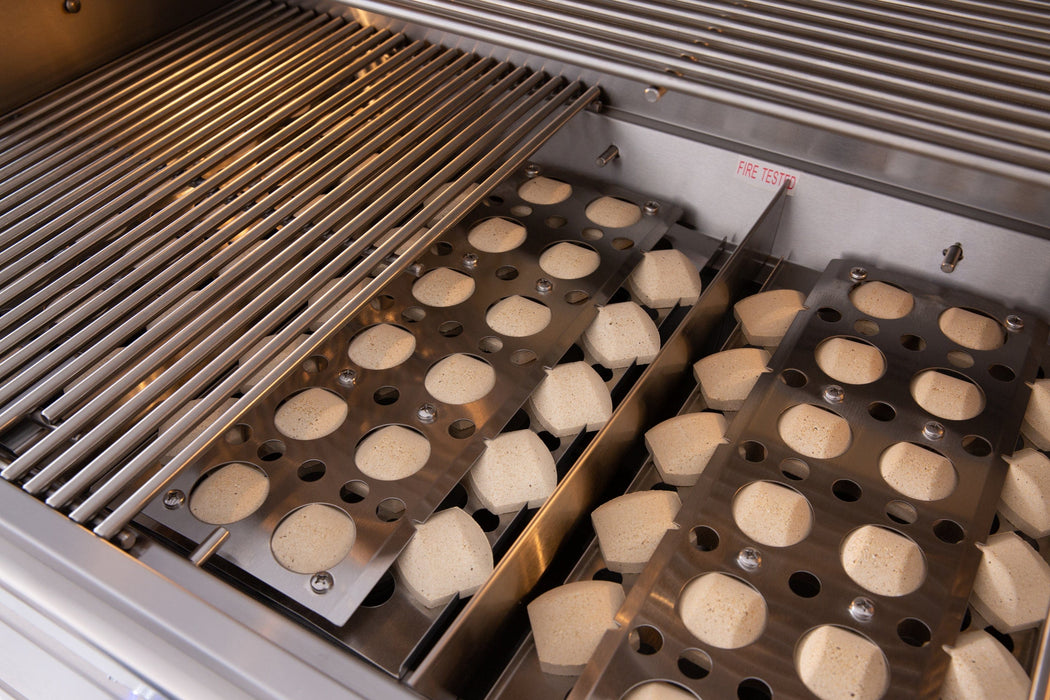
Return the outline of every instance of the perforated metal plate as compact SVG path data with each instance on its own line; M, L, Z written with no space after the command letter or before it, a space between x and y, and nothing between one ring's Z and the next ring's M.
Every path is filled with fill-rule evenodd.
M776 697L809 697L793 663L799 638L816 625L831 624L854 630L878 645L888 662L890 684L885 697L936 697L948 660L941 647L957 637L980 554L973 544L984 539L991 523L1006 469L999 455L1011 453L1029 393L1024 383L1035 376L1048 329L1037 317L1020 314L1024 327L1005 331L1006 343L996 350L974 351L952 343L938 328L938 316L950 306L978 310L1004 323L1015 312L995 303L908 276L869 269L856 261L832 261L770 363L773 371L761 379L729 429L730 444L720 448L679 514L680 530L669 532L632 590L618 618L622 628L606 636L573 692L574 697L617 697L646 679L663 679L691 688L702 697L732 697L742 688L767 689ZM713 570L743 579L762 594L770 612L763 632L756 642L733 651L705 645L684 627L676 604L686 583ZM842 540L857 527L870 524L894 530L913 540L924 552L927 574L917 591L898 597L877 595L857 584L845 574L839 554ZM734 521L731 504L740 487L757 480L775 481L795 489L807 498L815 515L811 534L790 547L767 547L747 538ZM901 441L928 446L952 460L959 483L948 497L930 502L906 498L888 485L880 475L878 458L887 447ZM830 459L808 459L785 446L776 426L783 411L798 404L822 405L848 420L853 440L843 455ZM916 373L945 367L979 386L987 402L982 412L971 420L947 420L927 414L912 397L909 386ZM887 360L887 373L869 385L844 385L829 378L817 366L813 353L819 342L834 336L854 337L877 346ZM883 280L913 293L914 309L902 319L888 320L866 317L849 301L849 292L861 281ZM870 601L870 620L851 616L851 604L860 597ZM827 402L824 389L835 384L845 389L841 402ZM813 577L808 586L791 586L791 576L802 571ZM703 674L689 660L707 658ZM943 427L943 434L924 429L932 421ZM958 353L967 352L973 366L959 367L966 362ZM791 468L801 460L806 469Z
M192 498L193 488L205 471L228 462L252 463L269 475L270 491L265 503L251 516L226 526L231 533L218 555L271 588L337 625L346 622L414 533L413 522L425 521L463 476L483 448L482 439L497 434L544 376L544 366L553 365L591 320L595 306L610 298L645 251L663 235L678 213L669 206L650 211L632 226L600 231L583 213L588 204L602 195L618 196L644 205L647 199L636 194L591 185L573 177L550 173L574 184L570 199L555 205L528 204L518 197L517 186L527 178L523 172L500 187L458 227L418 260L411 273L397 278L295 375L289 376L247 414L242 427L218 442L170 486ZM347 558L329 569L323 592L316 592L309 574L296 574L279 565L270 551L270 537L283 517L301 505L322 502L344 510L356 524L356 540ZM356 444L373 428L391 424L407 426L425 435L431 446L430 461L417 473L396 482L366 478L353 463ZM340 395L349 407L348 417L336 432L317 440L299 441L282 436L274 427L274 413L285 399L306 387L320 387ZM460 406L442 404L427 393L423 380L433 363L453 353L466 353L488 362L496 371L496 387L480 400ZM346 348L357 332L376 323L392 323L414 335L417 349L405 363L388 370L370 371L351 365ZM552 321L543 331L526 338L499 337L484 323L485 312L494 302L516 293L540 301L552 309ZM424 306L412 296L412 287L419 275L444 266L473 277L476 291L464 303L442 308ZM600 255L599 269L582 279L562 280L545 273L538 265L539 253L558 241L572 241L590 247ZM479 252L467 243L467 232L478 220L499 215L520 220L529 234L516 250L495 254ZM158 501L145 510L146 517L191 542L201 542L214 528L195 519L186 507L170 509ZM340 489L351 480L368 485L363 500ZM434 415L421 418L420 407L430 405ZM353 384L347 384L345 370L353 371Z

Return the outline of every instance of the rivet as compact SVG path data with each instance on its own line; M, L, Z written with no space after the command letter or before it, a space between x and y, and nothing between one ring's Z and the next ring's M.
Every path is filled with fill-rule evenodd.
M427 424L432 423L436 420L437 414L437 408L432 404L426 403L417 408L417 416L420 421Z
M874 617L875 611L875 603L870 599L863 596L859 596L850 602L849 612L852 617L859 622L868 622Z
M80 11L81 7L81 0L65 0L64 5L64 10L69 13L76 13Z
M462 265L468 269L475 269L477 265L478 261L478 257L476 254L468 252L462 256Z
M855 281L862 281L866 279L868 275L867 269L857 266L850 269L850 278Z
M643 211L645 214L650 216L655 215L659 212L660 206L659 202L653 200L649 200L644 203L643 207Z
M355 386L357 377L356 372L352 369L347 368L342 370L338 375L338 382L343 386L349 388Z
M534 178L540 175L541 169L537 164L530 163L524 168L524 173L527 178Z
M1022 330L1024 326L1023 318L1015 314L1011 314L1006 317L1005 321L1005 325L1008 330L1015 332Z
M311 578L310 585L313 592L317 594L324 594L331 590L334 585L334 580L331 574L325 570L314 574Z
M929 421L923 426L922 433L924 437L932 441L936 441L942 439L946 430L943 425L935 421Z
M834 404L842 403L845 398L845 391L840 385L827 385L823 391L823 397L826 402Z
M174 510L180 508L185 502L186 498L185 493L177 489L170 489L165 495L163 499L164 507L170 510Z
M754 571L761 567L762 559L761 554L757 549L750 547L745 547L739 553L737 557L737 562L740 567L747 571Z
M536 282L535 287L538 292L544 294L549 293L553 288L553 283L549 280L545 278L539 278Z

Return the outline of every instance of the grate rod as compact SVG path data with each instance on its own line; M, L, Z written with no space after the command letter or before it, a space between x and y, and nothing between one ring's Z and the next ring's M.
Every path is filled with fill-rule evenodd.
M281 90L284 80L259 94L259 102L246 114L194 147L161 171L142 181L133 181L131 190L119 191L106 210L129 207L95 228L106 233L134 221L136 216L148 210L181 185L178 179L165 183L169 171L186 171L181 179L188 179L199 169L205 169L240 151L285 119L293 116L301 103L313 100L403 40L399 34L376 47L385 34L379 32L356 45L350 57L367 50L372 50L344 69L328 75L318 84L312 86L310 80L296 82L297 77L311 74L312 65L308 64L288 74L286 79L292 88ZM87 217L55 238L58 242L68 246L57 255L0 288L0 305L14 300L25 290L54 278L64 265L82 260L99 241L100 235L91 235L89 225L98 217ZM61 279L61 285L49 285L0 318L0 330L76 280L71 276ZM184 198L151 217L155 226L191 207L202 194ZM342 52L344 44L354 44L357 38L370 30L360 30L313 60L320 63L327 57ZM109 258L137 241L138 235L122 238L121 242L106 249ZM82 276L93 270L91 266L82 264L76 269ZM298 96L299 101L288 101L292 91L307 90ZM23 266L10 265L10 275L15 275ZM316 81L326 74L314 71L311 78ZM73 236L85 232L89 233L77 240ZM0 341L0 353L8 345ZM83 296L75 290L73 299Z
M219 36L190 64L154 85L146 85L130 99L118 101L108 109L90 111L71 125L65 122L60 122L23 140L0 155L0 171L5 199L0 201L0 206L8 207L7 195L29 180L29 173L38 173L40 168L29 170L28 164L45 160L47 156L58 153L63 157L98 140L98 136L111 131L120 134L123 127L142 116L148 117L160 106L185 104L194 98L191 91L194 84L224 69L224 65L240 55L252 53L280 34L283 21L300 30L310 24L316 24L319 18L309 19L308 15L298 14L291 10L278 11L274 8L253 22L244 30L229 38L225 46ZM216 61L220 53L226 54L221 61ZM91 111L100 112L89 119Z
M177 32L119 58L19 107L6 119L0 119L0 139L27 126L28 130L18 136L33 132L72 113L82 114L86 104L110 103L114 98L113 91L144 73L179 60L198 44L226 34L230 28L244 25L244 12L254 3L256 12L263 11L266 5L256 3L252 0L241 0L224 7L201 19L198 23L182 32ZM127 85L119 94L126 94L132 87Z
M288 46L286 40L270 42L265 53L278 52L253 66L260 70L245 71L231 79L226 91L210 90L219 84L211 81L193 91L194 102L175 111L173 105L162 106L149 124L136 129L130 124L114 136L75 155L71 152L50 157L37 165L41 168L54 166L48 177L39 179L38 184L55 188L50 192L41 194L0 216L0 225L16 221L8 230L0 234L0 245L19 246L21 250L35 250L40 246L30 247L26 237L15 243L10 243L40 224L44 230L55 231L76 219L70 211L86 212L109 200L120 183L140 182L145 175L155 179L166 165L164 159L180 153L180 141L200 130L197 138L241 116L248 107L236 98L253 94L253 88L266 84L259 94L273 94L279 85L290 84L288 78L281 74L281 68L316 37L322 45L329 41L321 28L314 28ZM126 157L127 151L141 149L132 157ZM29 216L19 219L26 210L32 210ZM33 234L40 239L40 228ZM8 259L12 253L3 251ZM232 65L227 72L237 70Z
M810 59L805 54L795 53L790 64L780 59L781 54L753 42L747 43L748 53L730 53L722 47L744 47L744 43L723 34L701 44L683 40L681 28L645 18L645 32L609 23L610 16L591 6L584 18L553 10L566 5L555 0L524 3L509 0L460 0L458 7L477 10L493 9L518 26L533 28L547 26L588 38L593 44L620 47L625 50L662 54L681 60L678 56L694 56L698 63L686 58L693 74L712 66L744 75L748 82L787 84L816 96L826 95L846 100L855 100L914 118L921 117L935 124L946 125L1037 148L1045 152L1050 115L1046 108L1038 108L1038 103L1049 104L1044 96L1039 97L1031 108L978 95L970 91L958 91L942 88L928 81L903 79L888 71L881 73L849 64ZM768 59L776 59L776 66Z
M214 439L236 421L250 405L267 391L302 358L313 352L363 306L371 290L365 289L350 300L289 358L283 362L236 404L125 500L93 530L97 535L109 539L122 529L174 476ZM405 252L403 265L396 263L380 273L370 287L377 289L402 271L403 267L475 205L484 195L516 169L569 119L598 98L600 90L592 86L511 155L465 199L440 220L427 236L416 242ZM155 462L148 452L157 448L153 443L105 483L70 515L76 522L87 522ZM443 205L445 201L436 201L414 217L399 235L385 242L370 258L381 259L404 239L406 232L415 230ZM157 443L169 444L186 432L202 419L203 415L187 416L168 432L178 434ZM542 114L542 119L582 87L576 81L562 90L548 105ZM211 393L217 401L242 379L239 370ZM271 357L292 339L286 330L262 351ZM481 163L459 178L460 187L475 180L483 171ZM397 221L396 210L372 229L384 228ZM348 283L341 289L331 289L329 304L350 288ZM497 148L500 153L511 147L518 138L508 137ZM527 132L526 125L517 130L524 136Z
M528 4L544 10L558 10L578 16L591 15L623 27L644 18L646 29L651 34L679 40L692 38L694 44L744 52L772 63L806 67L818 74L834 74L911 92L927 98L938 97L944 102L970 104L989 113L1001 112L1031 123L1047 122L1050 102L1046 89L1036 89L1040 83L1050 87L1050 81L1030 71L996 72L989 78L974 74L968 77L965 91L959 91L959 68L973 71L975 61L953 61L951 56L938 55L938 59L949 64L948 69L928 64L934 53L910 51L888 56L882 41L867 47L846 44L839 33L827 30L812 37L798 32L787 32L781 27L760 27L717 14L682 11L653 2L636 2L625 0L604 0L600 3L584 3L579 0L529 0ZM1025 82L1018 85L1003 81L1011 77ZM1011 100L1013 105L1004 105L1001 100ZM687 27L696 33L686 35Z
M446 103L442 109L434 110L433 105L426 105L431 113L422 123L399 140L405 145L411 145L412 149L398 164L412 163L447 136L463 121L492 102L494 95L522 76L523 69L519 69L503 79L474 101L468 111L456 99ZM38 461L75 431L96 419L102 409L130 387L122 388L119 383L110 387L0 473L5 478L17 478L36 465ZM283 310L290 304L283 289L294 275L309 271L337 247L341 242L331 237L283 276L265 293L254 294L248 308L243 308L223 326L228 331L235 331L270 299L283 299L281 307L285 316L300 303ZM302 237L256 270L236 288L240 293L249 292L262 281L272 276L272 272L314 241L308 237ZM389 172L381 179L374 180L358 191L335 212L316 224L317 235L327 230L331 223L337 223L343 212L368 202L393 174ZM301 217L279 232L280 236L272 238L267 246L238 261L230 277L237 277L239 271L255 265L255 259L269 256L269 248L279 245L279 239L290 237L311 218L309 214ZM397 154L398 150L389 148L367 169L359 170L348 180L337 187L331 194L332 199L338 199L358 186L360 180ZM118 411L101 423L107 427L119 419L126 419L131 410L126 407L146 404L151 394L156 394L162 383L160 378L149 385ZM177 346L194 333L194 329L186 328L159 348L137 366L138 374L145 374L155 366L151 362L166 355L168 346ZM198 355L203 355L209 348L199 345L162 376L169 385L194 367ZM47 466L27 487L32 491L66 469L65 460L60 458ZM299 286L293 296L304 300L324 283L324 278L315 272L308 282ZM135 342L131 347L146 345L155 337L165 333L172 321L170 316ZM239 335L234 343L238 347L258 340L264 333ZM223 312L232 305L223 304L212 308L211 315ZM364 159L364 151L350 159L353 167ZM443 122L434 133L422 138L431 125ZM354 260L344 250L340 257L347 265ZM214 259L197 271L201 272L216 267ZM452 143L457 144L469 137L462 131ZM81 444L86 446L85 437L72 447L79 453ZM501 64L488 73L503 72L506 64ZM238 244L250 245L250 237L246 236ZM525 83L516 92L529 89L531 83ZM216 290L223 284L214 283L207 289ZM101 424L95 434L100 436L104 431ZM367 210L372 211L377 205L373 202ZM498 104L511 99L508 94ZM470 90L481 86L474 85L464 89ZM451 147L446 143L441 152ZM308 209L316 209L317 203ZM193 381L200 379L199 373ZM396 123L391 129L399 128Z
M319 154L325 154L321 161L310 166L307 173L316 176L338 158L340 151L328 149L341 134L331 128L344 121L347 132L355 132L364 121L386 107L424 76L410 74L440 51L434 45L416 55L423 42L417 42L406 47L372 72L348 85L302 116L298 122L312 125L278 148L278 141L288 137L283 130L278 140L264 142L245 155L243 166L233 165L208 182L210 188L224 183L229 191L246 190L230 203L223 191L216 192L196 207L192 213L196 220L204 220L177 240L165 242L185 229L186 221L180 218L168 224L151 238L136 257L133 251L123 255L68 294L76 301L116 280L85 304L70 311L54 325L0 362L0 378L22 368L26 361L43 351L89 317L98 308L109 308L110 303L121 299L117 309L111 309L63 346L53 351L47 366L30 368L33 379L57 365L99 331L119 319L122 313L150 295L152 290L137 291L135 287L155 274L162 274L166 263L179 266L179 256L190 252L198 234L209 230L243 211L242 201L252 202ZM0 344L1 353L23 341L65 311L49 306L9 332ZM14 397L25 386L24 381L6 392L0 387L0 405ZM139 259L148 262L153 255L162 256L117 279L127 265ZM277 195L269 195L252 210L264 211L279 200ZM36 296L24 302L11 313L29 312L36 306ZM39 294L48 298L55 293L51 288L62 289L62 280L57 280ZM306 175L299 174L281 189L286 190L306 181ZM361 62L367 62L384 51L385 43L368 53ZM351 113L372 99L376 101L351 120ZM189 264L183 264L171 273L177 277ZM358 92L366 85L373 87L371 93ZM221 245L226 235L210 238ZM251 164L253 154L263 156L257 163ZM187 198L192 201L203 196L203 188L201 193ZM438 63L451 59L452 54L447 53ZM389 82L395 84L389 92L385 92ZM391 117L379 116L377 122Z
M735 73L654 52L630 47L600 43L585 35L555 28L540 32L525 23L510 23L501 15L472 8L468 11L429 0L416 0L412 4L354 0L357 7L416 23L439 26L448 30L498 44L507 42L507 30L513 30L516 49L579 65L583 52L592 69L764 114L907 151L942 159L946 162L1035 183L1050 182L1050 155L1045 148L1039 149L872 107L855 101L811 93L769 81L756 80L744 73Z
M101 342L93 342L82 355L61 368L42 385L33 389L0 414L0 425L5 425L37 406L38 402L55 393L64 383L103 358L120 341L134 333L169 304L178 305L187 293L227 263L235 263L227 282L249 266L235 262L268 227L295 212L315 198L329 178L359 165L371 148L382 147L400 127L386 125L400 114L406 104L415 107L406 118L414 119L436 106L447 94L485 67L480 63L444 86L440 83L462 67L469 57L463 56L395 104L389 111L375 118L376 113L387 105L387 98L365 90L350 103L353 108L376 98L346 126L351 137L335 148L330 147L341 132L335 130L310 147L302 156L308 159L323 151L324 157L239 216L225 231L214 231L214 226L227 218L230 212L242 209L241 199L235 200L199 224L185 236L188 243L207 231L212 234L198 250L205 253L225 244L232 231L252 226L252 222L261 217L263 221L244 237L198 268L195 256L178 256L167 265L169 256L181 252L182 247L168 252L164 259L154 260L132 273L132 285L144 279L149 281L44 359L49 365L24 370L0 387L0 394L5 400L79 349L97 333L155 294L163 292L159 298L130 318ZM245 195L263 193L283 176L283 171L276 171L263 179ZM303 223L284 227L272 238L278 242L288 239ZM294 197L279 210L267 215L279 202L312 180L317 181ZM135 355L129 348L121 359L100 369L118 370ZM355 87L367 86L372 76L368 75L355 82ZM150 338L161 338L160 332L146 331ZM365 140L382 127L387 129L370 140ZM363 153L345 160L356 149ZM137 347L149 347L147 338ZM389 96L391 100L398 97L399 91ZM333 166L340 161L345 161L342 167Z
M172 144L171 152L184 151L187 146L192 146L176 160L160 167L148 162L111 183L80 206L70 208L60 217L36 229L0 254L0 261L11 276L21 273L110 216L118 216L107 223L109 231L146 212L194 178L188 167L207 168L236 153L242 145L250 140L246 134L231 140L229 135L248 124L253 135L261 134L276 124L271 114L259 120L260 102L281 104L286 97L315 87L315 81L322 80L322 85L330 85L339 78L316 71L316 67L346 51L370 30L360 29L353 33L349 34L301 66L281 72L280 78L255 91L256 99L228 111L215 113L209 110L192 121L195 128L205 123L196 137L207 139L201 144ZM26 282L19 280L0 289L0 305L18 297L26 287ZM235 103L251 92L256 82L266 81L269 76L261 76L258 80L225 97L223 103ZM369 36L363 43L365 49L381 40L382 33ZM98 243L90 237L84 245ZM12 229L27 229L28 225L20 225ZM98 201L103 205L93 208ZM65 224L73 224L63 230Z
M201 392L277 324L283 321L326 281L355 260L385 231L370 229L347 246L304 284L300 278L342 245L348 236L361 231L395 201L401 201L397 216L403 216L422 200L426 191L409 191L456 151L461 153L437 175L475 159L496 135L527 114L532 107L554 90L560 79L553 79L519 102L542 79L538 73L527 78L509 92L504 92L527 72L518 67L466 108L455 100L446 105L460 111L451 119L437 111L444 123L378 179L371 182L315 228L325 230L342 217L342 213L367 202L365 209L324 243L258 295L164 373L66 449L23 486L28 491L35 494L48 487L55 479L108 441L104 451L69 479L47 502L54 507L64 506L82 489L107 471L130 449L142 442L187 400ZM222 352L143 418L113 441L114 432L207 357L221 346ZM24 460L30 467L62 441L52 438L68 426L96 419L97 413L89 408L70 419L11 464ZM358 265L336 285L341 287L359 282L370 270L372 266ZM299 333L322 309L306 310L287 325ZM280 253L267 267L274 267L289 259L299 246L313 242L305 238ZM249 291L259 280L269 277L269 270L263 268L238 287ZM282 301L245 332L244 327L275 299ZM384 180L407 171L407 176L375 197ZM493 114L510 110L482 134ZM414 156L433 153L424 163L413 168ZM506 93L493 104L490 99L501 92ZM459 128L460 122L475 119L464 128ZM318 306L327 306L325 298Z
M294 211L314 197L324 184L323 178L284 205L280 211L275 211L254 228L258 233L245 236L241 250L247 250L246 255L227 256L233 267L203 292L206 297L264 265L271 275L279 269L282 261L290 261L297 252L304 252L314 242L310 239L295 241L292 251L280 251L280 260L267 262L271 255L277 255L279 246L292 239L298 231L305 228L313 213L320 215L320 207L313 204L291 223L255 251L251 248L260 233L269 229L271 224L285 217L287 211ZM100 377L117 371L141 351L152 348L168 334L165 329L174 330L180 322L191 321L187 313L207 303L207 299L197 299L194 304L180 311L173 310L127 349L122 356L108 361L100 370ZM464 56L438 73L426 85L432 89L431 97L421 103L425 108L435 109L450 92L472 78L485 67L485 63L478 63L452 81L447 80L469 60L470 56ZM383 133L357 150L340 164L339 171L358 171L335 190L330 198L337 199L362 182L365 172L359 169L365 164L370 147L387 139ZM167 342L177 348L176 338L184 336L188 342L192 333L199 333L202 318L206 318L205 324L216 321L231 308L239 308L252 285L241 284L237 289L243 289L238 298L227 297L201 317L192 318L195 322L193 329L184 329L182 334ZM93 387L84 386L68 391L43 410L44 416L56 423L79 402L88 395ZM178 308L181 296L193 288L190 283L183 281L146 309L162 308L166 303ZM396 117L396 113L374 123L369 128L341 147L342 152L349 152L388 121ZM311 168L311 172L325 178L331 177L333 171L323 165ZM141 324L139 318L144 314L140 311L136 317L125 322L122 328L130 331ZM216 266L210 262L193 275L198 278ZM328 219L324 219L316 225L318 231L327 231ZM404 118L417 118L424 113L422 109L417 109ZM433 90L439 79L449 81L443 89ZM436 117L424 122L424 126L433 126L437 121ZM125 392L134 386L126 381ZM468 90L477 91L482 85L476 85ZM243 220L248 223L254 216L245 216ZM117 337L125 334L123 330L117 330ZM256 274L251 279L266 279ZM423 134L423 126L418 131Z

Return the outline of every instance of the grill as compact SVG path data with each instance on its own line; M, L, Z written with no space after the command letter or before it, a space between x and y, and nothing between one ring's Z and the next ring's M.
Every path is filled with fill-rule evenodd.
M1050 16L1036 3L758 2L382 1L284 3L247 0L212 6L211 15L158 19L171 33L87 73L70 61L42 84L82 75L0 117L0 470L0 560L10 572L0 593L1 621L85 679L101 667L127 691L147 687L176 696L280 697L316 693L388 697L621 697L654 678L701 697L808 697L791 646L817 623L857 631L880 646L889 669L888 696L938 697L958 629L978 626L967 607L983 540L1006 519L995 515L1008 454L1031 443L1018 435L1031 382L1045 375L1050 152L1047 148ZM645 432L669 417L708 409L690 369L697 359L746 344L731 307L750 293L783 287L801 290L809 299L742 410L728 413L727 441L694 487L663 484L645 445ZM634 299L624 282L649 250L678 249L701 271L700 301L648 311L662 348L652 363L608 370L579 337L602 307ZM478 592L432 607L421 605L394 564L421 524L446 508L463 508L483 530L495 568ZM525 606L563 582L620 582L628 599L581 676L543 672ZM540 434L555 461L559 485L542 506L489 513L466 477L489 440L525 427ZM762 594L772 613L763 637L735 653L696 642L677 611L682 586L704 571L724 571ZM615 496L654 489L676 491L683 509L642 574L619 574L601 555L589 513ZM870 594L839 569L840 534L871 521L918 543L928 571L917 593L897 599ZM529 397L553 367L579 361L595 368L615 407L605 427L556 438ZM781 551L739 534L729 504L742 486L771 479L805 496L815 515L814 535ZM882 480L873 457L894 440L922 444L950 457L961 479L956 493L942 503L903 498ZM278 558L274 532L312 503L334 507L353 527L348 553L317 571L297 570ZM794 403L815 404L849 418L855 448L842 459L800 461L773 428ZM233 522L206 523L192 507L198 489L221 465L246 464L267 478L263 505ZM977 386L988 405L975 419L936 422L913 400L908 379L931 367ZM397 426L425 439L430 457L418 472L390 481L364 473L356 453L379 426ZM891 368L873 387L830 386L812 353L828 337L849 337L878 348ZM274 419L302 391L319 387L346 412L332 433L308 440L284 432ZM494 371L493 389L463 404L437 399L429 383L441 358L467 357ZM1004 347L972 352L941 336L937 321L947 308L972 309L1000 323ZM362 368L346 350L366 329L394 326L412 337L414 352L395 368ZM873 320L850 305L850 289L880 279L913 293L917 310L902 321ZM549 309L550 324L530 338L495 332L485 319L493 304L517 295ZM1045 626L1009 635L1013 653L1032 676L1031 698L1045 693ZM420 284L435 270L471 284L468 298L445 306L419 297ZM493 219L521 225L528 236L504 251L477 245L476 230ZM543 256L561 244L600 261L578 278L557 275ZM638 214L623 226L598 224L589 207L607 197ZM557 202L534 201L525 190L548 177L571 190ZM66 2L60 21L95 27L97 7ZM10 94L37 94L22 55Z

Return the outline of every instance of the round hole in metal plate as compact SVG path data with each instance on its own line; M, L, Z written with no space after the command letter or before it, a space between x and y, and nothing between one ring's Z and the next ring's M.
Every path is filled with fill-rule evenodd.
M430 252L436 256L445 256L450 255L453 251L453 246L449 243L445 241L440 241L433 243L430 247Z
M510 208L510 213L514 216L519 217L523 217L527 216L531 214L533 210L531 206L525 205L516 205Z
M352 504L360 502L366 498L370 492L370 488L368 484L361 480L352 480L343 484L340 490L340 497L342 501Z
M259 458L264 461L276 461L282 457L286 450L286 445L280 440L273 439L265 441L258 447L257 454Z
M807 571L796 571L788 578L788 585L791 591L796 595L803 598L812 598L817 596L821 590L821 584L819 579L813 574Z
M517 268L509 265L498 267L495 273L496 277L502 280L507 281L513 280L517 278L519 274Z
M510 357L510 363L521 366L530 364L536 361L538 358L537 354L533 351L528 349L520 349L513 352Z
M703 678L710 674L712 667L712 662L710 656L705 652L699 649L693 648L682 650L677 663L679 671L688 678L698 680Z
M840 321L842 317L841 313L835 309L830 307L823 307L817 310L816 314L818 318L825 322L832 323Z
M800 388L805 386L808 382L808 377L801 371L793 368L789 368L782 371L780 375L781 381L786 385L793 388Z
M401 315L402 319L406 322L413 323L422 321L426 316L426 311L421 307L413 306L405 309Z
M372 308L376 310L387 310L393 306L395 301L393 296L382 294L374 298L369 303Z
M476 427L472 420L466 419L459 419L450 424L448 429L449 435L455 439L465 439L474 434Z
M572 290L565 294L564 298L567 303L571 305L581 305L590 299L590 295L586 292L582 290Z
M652 655L657 653L663 647L663 637L659 630L652 626L648 625L641 625L631 630L628 637L631 648L636 652L643 655Z
M490 195L485 198L484 203L488 206L498 206L504 202L503 198L496 195Z
M738 449L739 456L749 462L755 463L759 463L765 460L767 453L765 446L756 441L747 440L739 444Z
M489 354L500 351L503 347L503 341L499 338L495 336L488 336L481 339L478 344L479 350L484 353Z
M957 544L965 539L965 530L957 523L949 519L941 519L933 523L933 530L938 539L948 544Z
M873 336L879 333L880 329L877 323L868 319L859 319L854 324L854 330L855 330L862 335L869 336Z
M457 321L445 321L439 325L438 330L443 337L458 337L463 331L463 327L461 323Z
M925 646L931 641L931 631L928 625L922 621L916 618L905 618L898 623L897 629L898 637L906 644L910 646L920 648Z
M700 551L706 552L715 550L719 546L720 538L715 530L707 526L698 526L691 529L689 535L690 542L694 547Z
M891 500L887 505L885 511L888 518L892 521L899 524L912 524L917 520L918 516L917 509L911 504L905 501L899 500Z
M584 240L592 241L599 240L604 236L604 232L600 228L589 227L582 230L581 235Z
M634 246L634 242L632 239L624 237L616 237L611 242L612 247L617 250L628 250Z
M1007 382L1013 381L1016 377L1016 373L1011 368L1001 364L993 364L988 367L988 371L991 376L998 381Z
M461 508L465 508L469 498L467 490L462 483L457 483L449 493L443 500L436 510L439 511L454 507Z
M297 470L297 475L299 479L305 482L313 482L322 478L326 472L326 467L324 463L319 460L308 460L299 466Z
M400 396L399 390L393 386L382 386L375 391L373 395L374 402L379 405L391 405L397 402Z
M550 216L545 219L545 224L550 228L554 229L558 229L563 227L567 224L567 220L563 217L559 216Z
M315 374L324 371L328 366L328 359L321 355L315 355L308 358L304 361L302 366L303 370L310 374Z
M400 519L404 515L406 508L405 502L398 498L389 497L382 500L378 505L376 509L376 515L382 522L394 522Z
M741 681L737 688L737 696L738 700L771 700L773 696L770 686L760 679L751 677Z
M924 350L926 347L926 342L922 337L912 334L905 334L900 337L900 343L905 349L916 352Z
M224 438L226 443L232 445L238 445L246 443L250 439L252 434L252 430L250 426L246 424L235 424L224 433Z
M798 481L804 480L810 476L810 466L805 462L796 458L787 458L782 461L780 465L780 471L786 478Z
M946 358L950 364L956 367L964 369L972 367L975 363L974 357L965 351L953 350L946 353Z
M848 479L841 479L834 482L832 486L832 491L836 498L844 502L856 502L862 497L862 489L857 483Z
M896 411L890 404L879 401L871 403L868 407L868 412L871 417L881 422L888 422L893 420L896 416Z
M975 435L967 435L962 440L962 447L967 453L977 457L985 457L991 454L991 445L985 438Z

